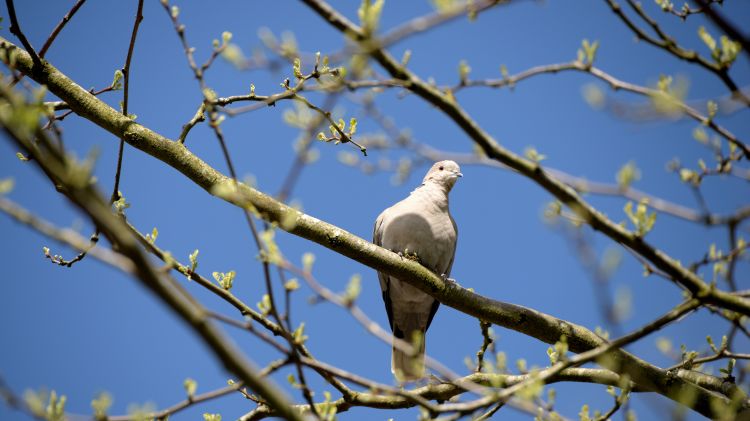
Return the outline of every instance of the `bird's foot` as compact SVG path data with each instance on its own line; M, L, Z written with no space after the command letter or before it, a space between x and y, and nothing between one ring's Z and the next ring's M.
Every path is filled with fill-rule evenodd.
M445 274L441 274L440 276L445 282L450 283L457 287L461 287L460 286L456 280L452 278L450 278Z
M451 383L450 379L436 375L436 374L431 373L427 379L427 384L430 385L435 385Z
M417 262L417 263L421 263L419 258L416 252L410 253L408 249L405 249L403 252L399 251L398 254L400 257Z

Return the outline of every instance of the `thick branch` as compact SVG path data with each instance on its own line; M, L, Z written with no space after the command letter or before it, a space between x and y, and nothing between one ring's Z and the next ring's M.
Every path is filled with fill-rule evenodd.
M25 106L4 86L0 96L11 111L0 115L0 126L18 145L31 155L35 164L56 184L61 185L66 197L86 214L122 256L130 260L135 276L186 322L206 343L229 371L235 374L249 387L261 396L287 419L302 420L301 416L290 408L289 401L281 390L260 375L258 371L210 321L206 310L173 281L154 268L123 221L113 213L108 203L90 182L86 170L68 160L60 151L53 147L40 129L33 134L18 125L13 112L16 108ZM121 115L112 109L113 113Z
M402 279L433 296L446 305L478 318L534 337L547 343L556 343L564 334L573 352L583 352L603 344L604 340L585 328L527 308L487 298L448 282L417 263L401 257L397 254L377 246L337 227L293 209L265 194L225 176L194 155L179 142L172 141L134 122L89 93L46 62L42 71L31 74L32 62L30 56L5 39L0 38L0 47L6 50L2 58L6 58L9 51L15 51L15 67L48 87L50 91L68 103L72 110L132 145L178 170L202 188L235 205L253 210L266 221L278 224L288 232L314 242L377 270ZM727 404L725 400L692 383L671 377L664 371L622 350L614 350L603 364L614 371L628 373L635 382L678 401L684 392L696 396L695 409L709 417L713 414L712 406L722 408ZM528 168L531 164L496 145L497 150L489 143L484 143L493 154L535 176L546 187L564 197L571 196L579 201L577 194L568 187ZM668 259L659 252L631 238L631 234L615 225L616 234L639 249L656 253L657 260ZM607 219L587 206L588 212L599 217L592 224L598 227ZM747 301L731 295L736 307L743 308ZM480 129L471 123L474 132L486 136ZM671 260L667 260L667 268L674 272ZM251 373L245 373L249 379L242 378L250 386Z
M693 294L708 302L750 316L750 300L743 299L726 292L713 289L696 275L680 265L676 260L644 241L642 237L624 228L608 218L585 201L576 191L541 168L537 163L521 157L500 145L491 135L483 130L452 98L409 71L383 49L372 48L368 50L370 55L395 78L408 81L410 90L440 110L453 121L490 157L506 165L534 181L573 210L594 229L600 231L617 242L633 250L650 261L658 268L669 275ZM369 41L359 27L334 10L325 2L318 0L302 0L329 23L357 41L365 43Z
M390 409L409 408L416 406L415 402L404 396L388 396L377 393L359 393L349 399L341 398L329 404L337 407L337 413L344 412L356 406ZM593 383L618 387L622 386L621 377L608 370L584 368L569 368L549 379L546 383L569 382ZM528 380L534 376L530 374L520 375L480 373L474 373L459 380L493 387L500 385L504 387L510 387ZM452 397L465 393L464 389L453 384L430 384L410 391L410 393L428 400L447 401ZM265 406L260 406L239 419L245 421L262 419L272 416L276 416L277 412ZM309 405L296 405L295 408L304 412L309 412ZM315 406L323 406L322 403ZM634 391L644 391L638 389Z

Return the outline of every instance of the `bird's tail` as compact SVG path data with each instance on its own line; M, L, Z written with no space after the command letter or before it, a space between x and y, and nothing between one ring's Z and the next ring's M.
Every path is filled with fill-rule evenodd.
M399 349L394 344L392 348L392 373L399 382L414 381L418 380L424 377L425 367L424 361L425 357L425 330L417 328L413 330L406 330L405 334L403 338L406 342L411 343L416 349L416 353L410 354Z

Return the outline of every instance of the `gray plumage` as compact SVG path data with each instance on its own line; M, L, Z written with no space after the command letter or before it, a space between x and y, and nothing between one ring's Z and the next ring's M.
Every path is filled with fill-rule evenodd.
M402 253L406 257L415 254L419 262L439 276L449 277L456 249L457 235L456 225L450 214L448 196L457 179L462 176L458 164L452 161L442 161L433 165L424 178L422 183L408 197L383 211L376 220L373 237L374 243L392 251ZM378 276L391 329L395 337L412 343L417 332L420 338L418 351L414 358L394 347L392 351L392 372L399 381L418 380L424 376L425 334L439 306L439 302L430 296L405 282L379 272Z

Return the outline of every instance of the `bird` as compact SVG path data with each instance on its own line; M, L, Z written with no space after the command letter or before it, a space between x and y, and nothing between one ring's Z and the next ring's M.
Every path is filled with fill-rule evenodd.
M421 185L411 192L409 196L383 211L376 220L373 235L373 243L418 262L448 281L453 264L457 242L457 226L449 210L449 193L462 173L458 164L450 160L436 162L425 175ZM398 382L416 381L424 377L425 334L439 306L439 301L408 283L378 271L379 281L391 331L394 337L412 343L417 349L412 356L392 345L391 371Z

